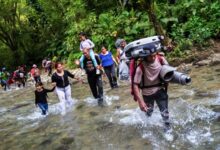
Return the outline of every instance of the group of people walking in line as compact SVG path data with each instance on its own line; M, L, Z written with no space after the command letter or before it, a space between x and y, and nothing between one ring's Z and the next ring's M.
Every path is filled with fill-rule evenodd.
M103 106L103 88L102 75L105 73L109 81L110 87L113 89L118 87L117 77L116 72L116 67L115 67L118 63L115 59L110 51L108 51L104 45L101 48L101 54L95 54L93 50L95 44L91 40L87 39L85 33L80 33L79 37L81 41L80 45L80 49L82 53L82 58L81 56L79 66L86 71L88 83L94 98L97 99L98 105ZM36 106L42 109L42 114L46 114L48 107L46 98L47 93L55 89L57 95L60 101L60 105L61 113L65 114L67 109L73 105L73 100L71 96L71 88L68 77L73 78L79 81L82 79L78 78L67 70L65 70L62 63L59 62L55 64L55 71L51 77L52 85L57 88L47 89L43 88L41 81L36 84L35 99ZM126 75L129 76L129 71Z
M162 84L159 75L160 70L163 65L168 63L163 55L158 55L158 53L153 53L141 60L141 63L135 68L131 66L132 62L127 59L125 54L124 49L126 45L126 41L122 39L118 39L115 44L117 50L116 59L114 58L112 53L108 50L104 44L101 48L101 54L95 54L93 50L96 45L89 39L88 39L85 33L81 32L79 35L80 41L80 51L82 52L82 56L79 64L81 68L85 70L90 88L93 96L98 101L98 105L103 106L103 91L102 74L105 73L109 81L111 89L118 88L118 83L117 79L130 81L131 85L131 93L134 97L134 100L137 101L139 106L142 111L146 113L146 116L150 117L154 109L154 102L156 102L158 106L166 128L169 129L170 127L169 115L168 106L168 100L167 87ZM65 114L67 108L72 106L74 102L71 96L71 88L70 83L68 77L74 78L80 81L80 78L76 78L75 75L64 69L63 64L59 62L55 64L55 71L52 75L52 62L48 59L44 59L42 62L42 66L51 78L53 89L48 89L44 88L40 76L40 72L36 65L33 65L29 75L34 79L36 83L35 98L35 104L42 110L42 114L45 115L48 110L47 97L47 93L55 90L60 102L61 113ZM25 86L25 82L26 78L22 78L26 76L24 67L19 67L16 74L13 79ZM1 82L5 87L5 76L8 75L5 71L5 69L2 69L1 74ZM116 64L118 67L118 71L116 71ZM142 84L144 86L139 86Z
M18 66L16 70L10 73L7 69L6 67L2 67L0 71L0 83L4 90L10 90L11 85L14 84L16 88L17 87L20 88L21 86L25 87L26 85L26 83L29 79L33 82L31 83L36 83L41 82L41 72L39 68L38 68L36 64L33 64L31 70L30 68L29 72L26 66L27 65L24 65ZM45 58L42 62L42 68L44 68L46 73L47 72L48 72L48 76L51 76L52 72L52 61L49 60L51 59Z

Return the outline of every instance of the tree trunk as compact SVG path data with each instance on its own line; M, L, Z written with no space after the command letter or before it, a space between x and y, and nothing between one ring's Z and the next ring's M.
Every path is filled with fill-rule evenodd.
M158 20L155 13L154 8L154 0L145 0L145 4L147 9L148 16L150 21L153 25L154 28L157 35L163 35L164 37L163 45L164 43L164 45L168 45L170 41L170 40L167 35L166 35L162 26Z

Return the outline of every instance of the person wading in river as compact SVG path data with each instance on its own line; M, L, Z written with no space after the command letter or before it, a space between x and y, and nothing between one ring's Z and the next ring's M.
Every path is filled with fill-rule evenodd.
M98 75L96 70L97 68L101 70L100 61L100 60L98 56L99 55L95 55L95 58L97 62L98 65L96 68L90 56L88 51L87 50L83 50L83 55L85 56L84 63L84 68L82 69L85 69L87 76L89 85L93 95L98 101L98 105L102 106L103 104L103 86L101 73L99 74Z
M167 88L166 84L161 83L161 81L159 75L162 65L165 65L169 63L166 60L163 56L160 56L156 53L154 53L149 55L144 58L141 64L137 67L132 84L133 86L133 91L135 99L138 103L141 110L147 113L145 114L150 117L152 115L154 107L154 102L155 100L157 104L161 113L165 126L164 130L166 131L170 129L169 115L168 108L168 99ZM142 91L142 96L144 97L141 97L140 88Z
M53 72L52 78L52 82L53 84L56 83L56 92L60 101L61 112L63 116L64 115L66 114L66 107L71 107L73 104L73 100L71 96L71 88L68 77L75 78L75 75L66 70L64 70L63 64L58 62L58 63L55 64L55 68L56 70L54 74ZM77 78L76 78L77 80L79 79Z
M114 88L118 88L117 79L115 71L115 64L116 62L111 52L106 49L105 46L102 46L101 50L101 54L100 52L99 56L101 60L101 65L104 69L106 75L107 75L110 85L112 89Z
M127 45L125 40L123 39L118 39L116 42L117 51L116 58L117 61L119 65L118 67L119 67L118 73L119 77L119 80L129 80L129 61L126 56L125 53L124 49L126 45Z
M34 79L35 83L41 82L41 79L40 74L41 74L39 69L38 68L36 64L33 64L32 68L30 72L31 78Z
M36 83L35 88L36 86L35 95L35 103L36 107L39 107L42 111L42 115L46 115L46 114L48 111L47 94L49 92L55 91L54 90L56 85L54 83L53 86L55 86L51 89L46 89L44 88L42 83L41 82L37 82L39 83Z

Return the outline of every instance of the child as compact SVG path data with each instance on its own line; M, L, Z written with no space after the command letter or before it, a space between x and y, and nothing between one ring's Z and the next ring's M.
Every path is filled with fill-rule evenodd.
M98 66L97 62L95 58L94 52L92 48L94 48L95 45L94 44L90 39L87 39L86 34L83 32L82 32L79 34L81 43L80 44L80 50L83 51L85 49L88 51L94 65L96 67ZM84 66L83 62L85 58L83 54L81 58L80 57L80 62L81 68L84 68Z
M42 115L46 115L46 112L48 112L48 108L47 97L47 93L50 92L54 91L55 87L55 84L53 88L49 90L50 89L46 89L44 88L42 83L41 82L37 82L39 83L36 83L35 88L36 86L35 95L35 103L36 107L39 106L39 107L42 111Z

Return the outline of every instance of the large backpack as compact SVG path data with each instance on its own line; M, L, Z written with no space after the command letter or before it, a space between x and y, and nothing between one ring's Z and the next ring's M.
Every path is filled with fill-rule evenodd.
M131 59L130 62L130 67L129 65L130 70L131 84L131 95L133 95L133 98L136 102L137 100L137 96L135 92L134 91L134 78L136 71L137 67L141 67L139 68L143 71L141 72L144 72L144 67L141 60L140 60L138 64L138 60L134 59ZM154 87L158 86L162 86L162 85L164 86L166 91L167 91L168 83L166 83L162 82L156 85L149 86L145 86L144 83L144 77L142 74L142 80L139 86L140 89ZM163 63L163 61L162 57L165 57L161 54L157 53L156 57L157 57L161 65L165 65Z

